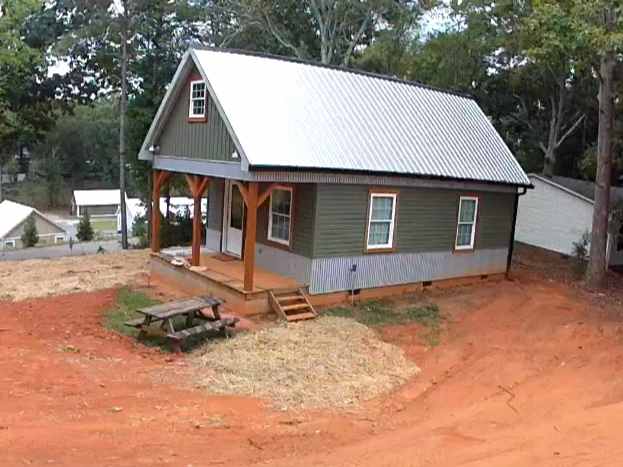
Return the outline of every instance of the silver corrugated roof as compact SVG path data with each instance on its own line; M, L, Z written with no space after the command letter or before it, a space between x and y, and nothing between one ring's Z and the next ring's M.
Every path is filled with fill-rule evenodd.
M215 50L192 50L191 55L206 78L250 166L342 170L415 175L484 181L522 185L530 185L530 181L505 143L474 100L467 97L411 83L364 73L259 55Z

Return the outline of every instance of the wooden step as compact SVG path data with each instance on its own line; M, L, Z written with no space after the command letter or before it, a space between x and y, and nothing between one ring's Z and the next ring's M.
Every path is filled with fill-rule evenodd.
M288 312L290 310L295 310L299 309L310 308L310 307L307 303L303 303L301 304L296 304L292 305L282 306L282 309L286 312Z
M276 296L277 300L280 302L291 301L300 300L304 300L304 297L303 297L299 295L289 295L285 296Z
M281 289L279 290L272 290L268 291L269 303L278 316L287 321L296 321L306 319L311 319L317 317L317 314L307 297L303 289Z
M301 313L290 315L287 316L287 321L290 322L303 320L312 319L316 318L318 316L314 313L310 312L304 312L306 313Z

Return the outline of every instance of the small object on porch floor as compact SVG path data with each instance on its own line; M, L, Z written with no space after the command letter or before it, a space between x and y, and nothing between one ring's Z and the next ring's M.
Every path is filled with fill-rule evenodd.
M203 272L207 271L207 267L203 266L192 266L189 268L191 271L198 272Z
M170 261L170 263L174 266L179 267L186 266L190 266L190 265L186 259L182 258L175 258Z
M279 317L289 322L317 318L317 313L311 304L307 295L303 289L298 289L276 289L268 291L269 301L272 308Z
M151 324L159 323L171 342L174 351L181 351L181 342L191 335L207 334L213 331L222 331L226 332L238 322L238 318L220 318L219 306L224 302L218 298L198 296L188 299L175 301L153 306L138 309L137 312L143 314L144 318L127 321L126 325L139 329L139 337L143 336L145 331ZM185 317L185 327L179 330L175 330L173 319L179 316ZM210 308L211 312L202 313L204 308ZM202 322L198 325L194 324L196 319Z
M232 256L220 253L221 254L219 254L212 256L213 258L223 262L228 262L235 261L239 258L236 258Z

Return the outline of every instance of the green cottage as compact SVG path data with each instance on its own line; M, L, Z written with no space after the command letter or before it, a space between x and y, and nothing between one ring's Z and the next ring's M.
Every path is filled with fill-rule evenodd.
M355 293L389 287L427 284L435 281L506 273L510 263L518 197L532 183L476 102L470 97L384 76L275 56L219 49L191 49L185 54L145 139L139 156L153 165L154 199L159 199L161 187L172 174L184 174L195 199L208 195L207 226L205 233L197 215L189 270L210 276L212 256L227 264L211 276L247 297L278 286L276 276L302 288L311 295ZM158 230L159 216L153 218L152 251L159 252Z

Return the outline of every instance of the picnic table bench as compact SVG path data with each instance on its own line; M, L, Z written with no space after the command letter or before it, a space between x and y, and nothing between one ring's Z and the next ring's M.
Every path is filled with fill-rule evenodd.
M227 332L238 322L238 318L222 318L219 311L219 307L223 302L219 299L212 297L200 297L202 296L137 309L136 311L145 316L125 322L125 325L139 329L139 338L143 336L146 330L150 325L160 322L162 329L166 332L175 352L180 352L183 341L192 336L201 335L216 332ZM185 316L185 328L178 330L174 326L174 317ZM210 307L212 316L207 315L201 311ZM195 320L201 320L200 324L195 324Z

